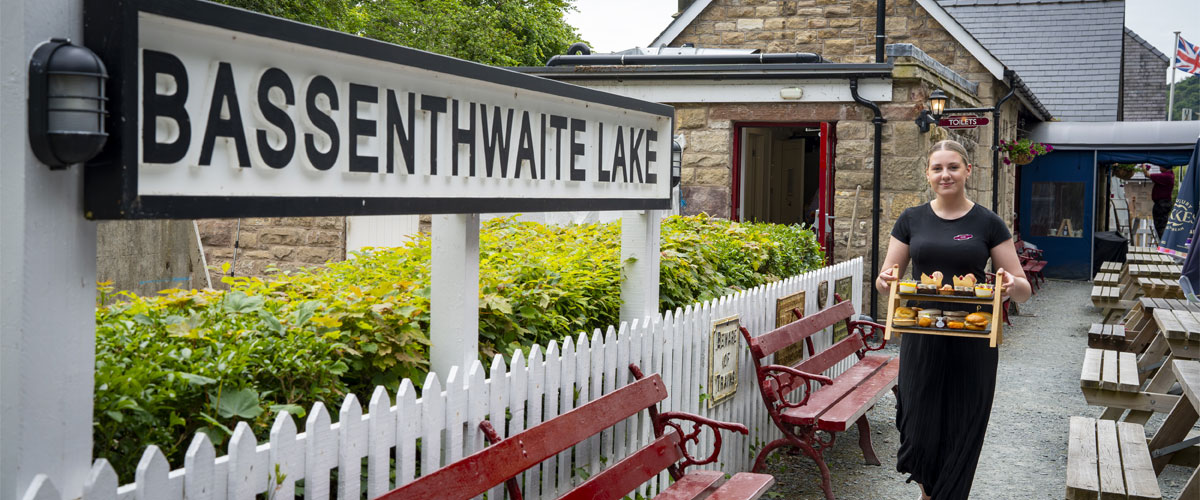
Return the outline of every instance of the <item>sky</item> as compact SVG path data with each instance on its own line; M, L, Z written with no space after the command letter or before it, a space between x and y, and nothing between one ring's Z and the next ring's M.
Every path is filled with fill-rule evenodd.
M591 44L594 52L604 53L640 46L647 46L671 21L677 7L677 0L574 0L578 11L567 16L568 22L579 29L583 39ZM1126 0L1126 26L1170 57L1173 52L1174 31L1179 30L1182 37L1195 44L1200 44L1200 0ZM1177 71L1177 81L1187 75Z

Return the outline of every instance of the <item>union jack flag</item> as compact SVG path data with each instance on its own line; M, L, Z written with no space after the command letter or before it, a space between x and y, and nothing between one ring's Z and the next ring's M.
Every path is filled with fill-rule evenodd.
M1186 72L1196 74L1200 74L1200 46L1188 42L1181 37L1178 40L1178 44L1175 56L1175 67Z

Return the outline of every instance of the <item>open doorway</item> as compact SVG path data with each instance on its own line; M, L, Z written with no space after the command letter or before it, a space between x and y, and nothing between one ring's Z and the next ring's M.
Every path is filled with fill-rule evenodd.
M831 229L829 207L832 187L829 181L831 172L825 167L832 162L822 160L833 150L826 142L831 134L821 132L831 130L829 124L813 123L745 123L735 126L734 215L738 220L787 224L803 223L817 231L818 238L828 254Z

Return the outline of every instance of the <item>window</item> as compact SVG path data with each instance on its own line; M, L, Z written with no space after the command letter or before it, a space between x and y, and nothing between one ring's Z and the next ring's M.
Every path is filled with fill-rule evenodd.
M1085 193L1085 182L1033 182L1032 187L1031 210L1031 236L1065 237L1082 238L1086 198Z

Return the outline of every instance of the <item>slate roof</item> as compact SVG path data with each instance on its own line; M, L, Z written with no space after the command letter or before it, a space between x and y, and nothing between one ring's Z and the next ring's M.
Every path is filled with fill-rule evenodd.
M1169 63L1168 57L1152 45L1137 34L1126 26L1125 33L1164 62Z
M935 0L975 38L1007 66L1014 69L1053 115L1065 121L1113 121L1117 119L1124 20L1124 0Z

